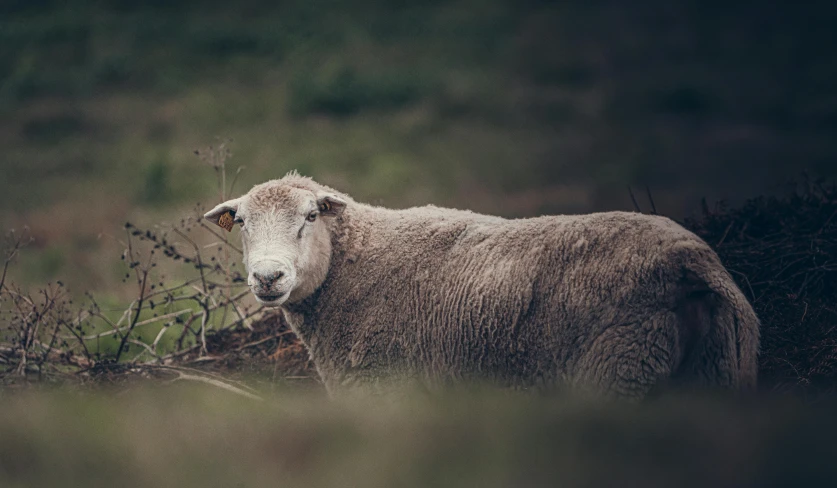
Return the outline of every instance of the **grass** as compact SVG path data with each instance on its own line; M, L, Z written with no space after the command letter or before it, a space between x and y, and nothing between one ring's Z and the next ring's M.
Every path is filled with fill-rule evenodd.
M830 405L806 406L781 398L735 399L720 397L665 397L644 406L610 405L556 395L543 396L478 389L433 397L411 394L405 397L328 401L318 392L281 387L260 402L212 388L178 384L166 387L138 388L116 395L105 392L32 391L0 397L0 482L5 486L110 486L117 478L122 486L365 486L370 487L405 486L630 486L784 486L788 483L811 486L834 481L836 473L827 450L836 429Z

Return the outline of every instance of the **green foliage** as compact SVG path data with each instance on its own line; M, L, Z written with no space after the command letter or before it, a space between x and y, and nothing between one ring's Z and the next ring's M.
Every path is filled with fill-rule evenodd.
M170 197L170 168L164 159L155 160L145 168L144 184L141 196L141 200L146 203L153 204L160 204L166 202Z
M401 108L420 99L425 93L427 89L418 73L406 71L392 71L376 73L358 72L354 67L344 66L329 66L324 69L298 72L289 84L288 101L288 109L290 114L297 117L310 114L319 114L339 116L351 116L365 109L393 110Z
M27 256L27 262L23 264L29 269L30 279L36 282L44 282L54 280L58 278L66 263L66 259L65 250L58 247L50 247L33 252L31 256Z
M116 5L109 7L81 2L70 2L62 7L57 5L40 11L18 12L0 18L0 73L4 81L0 85L0 99L23 100L46 95L87 96L99 94L101 90L125 85L147 89L178 90L195 81L220 61L244 55L272 58L282 51L284 40L281 29L272 28L263 21L228 18L225 13L214 11L215 15L190 16L184 11L161 5L120 11Z
M155 222L181 215L183 205L214 198L211 178L196 173L192 150L218 136L236 139L234 164L245 166L236 190L297 169L351 193L355 198L405 206L432 203L509 216L631 208L625 185L650 185L661 208L678 217L694 209L701 197L741 199L774 188L804 168L828 176L837 175L834 94L837 60L827 47L836 20L835 9L809 3L784 10L769 0L764 22L748 23L743 4L653 2L643 9L613 2L568 2L469 0L415 2L314 0L220 2L10 0L0 3L0 131L2 146L0 189L0 226L17 226L60 205L114 210L76 233L111 233L129 210ZM67 259L67 273L85 275L76 259ZM80 237L65 232L54 239L75 243ZM75 253L74 244L55 244Z
M84 119L74 114L65 113L46 117L32 119L24 122L21 130L22 134L25 138L33 143L44 144L56 144L73 137L81 137L90 129Z

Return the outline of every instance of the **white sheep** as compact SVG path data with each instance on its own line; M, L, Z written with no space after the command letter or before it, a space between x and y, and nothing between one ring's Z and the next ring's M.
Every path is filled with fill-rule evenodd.
M354 387L380 388L401 379L433 388L465 380L483 381L518 388L570 385L623 397L642 398L659 385L675 383L736 389L750 389L756 385L759 321L750 305L706 242L665 217L619 212L569 216L549 216L513 220L433 206L396 210L367 205L293 172L284 178L257 185L245 196L220 204L204 217L228 228L225 218L240 224L249 287L262 304L280 307L291 327L308 349L318 372L331 393Z

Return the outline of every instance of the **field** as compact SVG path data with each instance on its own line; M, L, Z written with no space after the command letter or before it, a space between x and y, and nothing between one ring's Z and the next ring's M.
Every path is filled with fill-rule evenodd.
M810 486L837 481L833 466L834 404L837 387L837 310L837 189L837 58L833 36L837 9L822 3L679 1L675 2L443 0L412 2L369 0L261 1L8 0L0 3L0 223L7 236L0 251L0 487L33 486L244 486ZM762 319L761 392L739 399L717 392L671 393L640 406L609 404L565 393L506 392L475 386L443 394L332 401L325 398L303 348L280 319L257 308L242 284L236 230L228 241L199 223L200 210L294 169L367 202L398 208L431 203L512 217L618 209L662 213L682 222L713 245Z
M212 173L204 170L192 151L233 138L231 167L244 166L234 193L295 168L365 201L397 207L431 203L511 216L633 207L625 187L650 188L661 212L684 217L698 208L702 197L742 202L746 197L781 191L804 171L826 177L835 175L835 61L828 42L837 13L822 5L784 7L784 2L760 2L756 18L748 14L748 3L646 2L641 9L619 2L466 1L405 3L375 1L259 2L64 2L43 0L3 2L0 20L0 141L4 179L0 179L0 223L4 228L30 226L36 241L18 278L32 285L60 278L77 289L111 290L120 276L113 239L126 219L145 226L176 223L199 202L208 207L219 199Z

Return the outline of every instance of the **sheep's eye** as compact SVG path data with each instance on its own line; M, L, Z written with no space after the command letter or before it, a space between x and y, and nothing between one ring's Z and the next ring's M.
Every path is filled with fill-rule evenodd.
M238 216L236 216L233 221L235 223L240 224L244 224L244 220L242 217Z
M306 218L306 220L309 222L313 222L316 220L317 216L317 212L313 211L311 213L310 212Z

